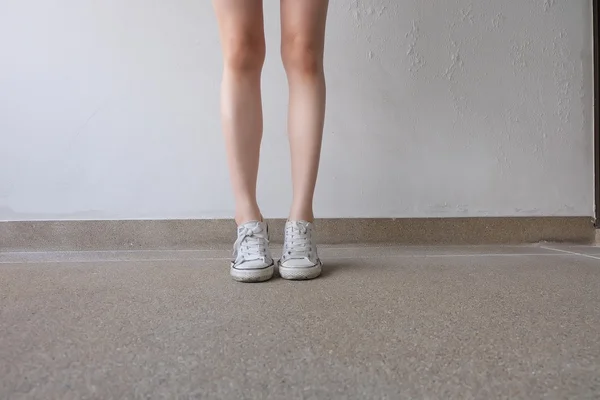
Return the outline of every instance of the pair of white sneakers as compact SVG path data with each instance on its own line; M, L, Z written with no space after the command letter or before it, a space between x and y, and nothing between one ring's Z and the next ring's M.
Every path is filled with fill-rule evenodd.
M272 256L269 247L269 235L267 223L258 221L252 221L239 226L237 232L237 239L234 245L234 259L231 264L230 272L233 279L242 282L263 282L272 278L275 268L275 261ZM314 224L306 221L288 221L285 226L285 237L282 257L279 261L279 273L282 278L292 280L305 280L317 278L321 274L322 264L318 256L314 232Z

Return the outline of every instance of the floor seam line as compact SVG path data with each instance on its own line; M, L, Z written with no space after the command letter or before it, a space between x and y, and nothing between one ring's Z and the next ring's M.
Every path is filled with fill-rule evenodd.
M554 247L541 246L540 248L548 250L555 251L560 253L573 255L591 259L600 260L600 257L586 254L582 253L575 252L562 249L552 248Z
M400 259L413 258L475 258L498 257L553 257L576 256L586 255L570 252L556 251L558 252L547 254L532 253L512 254L491 253L487 254L451 254L429 255L417 255L361 256L336 256L325 258L326 263L328 259L333 261L337 260L352 259L388 259L395 258ZM122 263L153 262L179 262L226 261L231 259L224 257L211 257L207 258L172 258L162 259L158 258L152 259L107 259L85 260L49 260L45 261L35 260L26 260L0 261L0 265L5 264L58 264L62 263L66 264L81 263L85 264L92 263ZM549 251L554 249L545 249ZM599 259L595 257L590 258Z
M212 252L229 252L232 250L226 249L149 249L127 250L122 249L120 250L60 250L38 251L8 251L4 252L0 251L0 254L23 254L27 255L48 254L82 254L91 253L100 254L119 253L126 254L162 252L185 253L190 253L197 252L201 253ZM398 247L392 246L365 246L333 247L324 247L320 248L324 251L332 250L335 251L352 251L366 249L393 249ZM501 248L524 248L528 247L532 249L537 248L532 246L508 245L500 245ZM466 246L459 245L451 246L440 246L449 248L456 247L479 247L478 245ZM420 247L428 247L430 246L409 245L399 247L409 248L413 247L417 249ZM271 248L280 250L284 246L278 245Z

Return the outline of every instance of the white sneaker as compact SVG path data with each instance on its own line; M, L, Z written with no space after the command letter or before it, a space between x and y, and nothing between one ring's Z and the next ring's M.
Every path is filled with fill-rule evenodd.
M279 272L281 277L285 279L296 280L304 280L313 279L319 276L322 271L322 264L318 256L316 242L314 232L314 224L304 221L287 221L285 228L285 236L284 247L282 257L279 263Z
M230 273L234 280L242 282L262 282L268 280L273 276L274 268L274 262L269 249L269 237L267 224L263 222L251 221L238 227L237 231L238 237L234 245L234 259L231 264Z

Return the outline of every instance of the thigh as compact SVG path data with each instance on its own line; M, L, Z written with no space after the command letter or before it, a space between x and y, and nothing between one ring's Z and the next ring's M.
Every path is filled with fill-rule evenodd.
M324 44L325 31L328 7L329 0L281 0L281 10L282 40L283 46L287 43L299 41L308 44L315 50L322 55Z
M240 41L251 43L264 42L264 34L263 7L262 0L213 0L213 4L218 21L221 38L223 47L227 50L230 46L239 44Z

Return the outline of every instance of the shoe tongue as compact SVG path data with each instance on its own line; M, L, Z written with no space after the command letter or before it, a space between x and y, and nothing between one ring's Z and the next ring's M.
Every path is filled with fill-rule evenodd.
M308 227L312 225L312 223L304 220L300 220L296 221L288 221L292 224L299 226Z
M244 229L249 229L253 231L255 233L259 233L263 232L262 224L258 221L252 221L239 226L238 231L240 231Z

